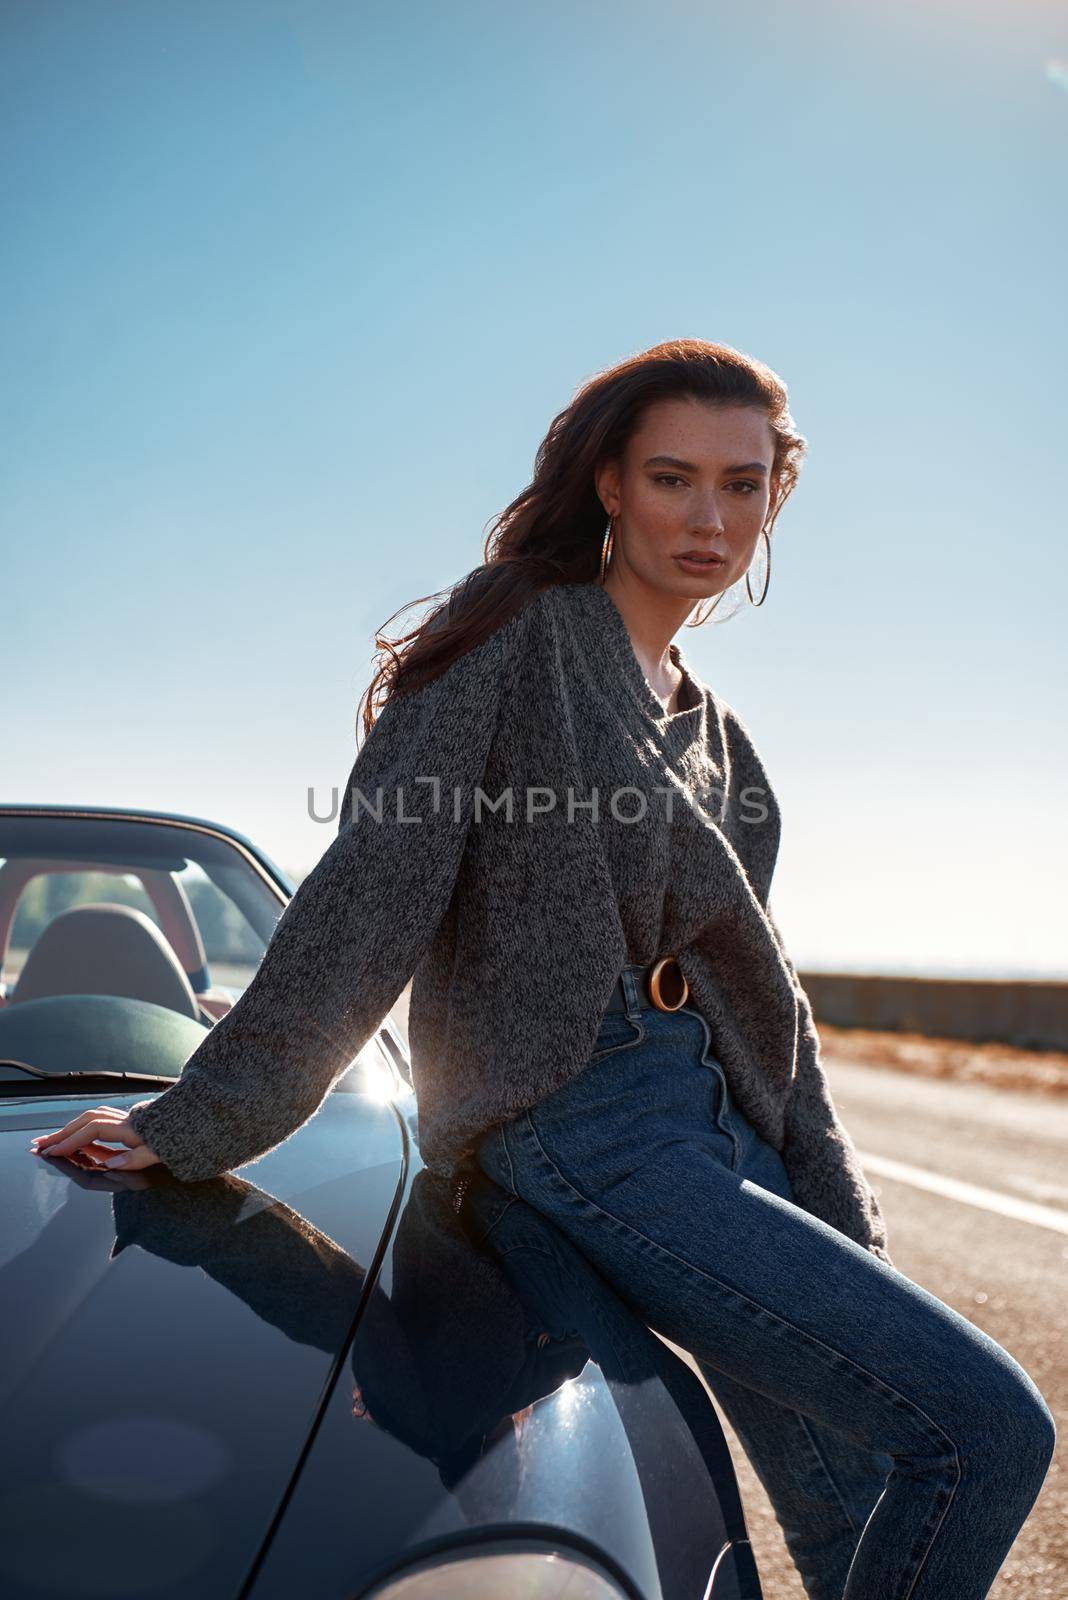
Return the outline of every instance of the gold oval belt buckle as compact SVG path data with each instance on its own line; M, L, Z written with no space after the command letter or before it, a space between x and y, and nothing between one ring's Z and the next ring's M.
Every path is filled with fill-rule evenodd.
M647 986L649 997L656 1008L668 1012L680 1009L686 1002L689 996L689 985L675 955L668 955L657 960L648 973Z

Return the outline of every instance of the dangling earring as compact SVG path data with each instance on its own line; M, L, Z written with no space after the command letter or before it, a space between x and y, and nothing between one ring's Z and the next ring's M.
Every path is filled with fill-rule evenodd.
M614 543L613 517L609 516L605 533L602 544L599 578L599 582L603 585L608 568L610 564Z
M692 627L696 627L701 625L706 622L725 591L721 591L704 616L697 614L691 619L686 622L685 626Z
M750 583L749 569L746 573L746 586L750 603L756 606L762 605L767 594L770 581L770 572L771 558L770 537L765 526L761 531L765 541L767 556L767 561L765 579L763 589L759 600L754 600Z
M770 563L771 559L770 542L770 537L765 527L761 531L764 537L767 551L767 564L764 585L760 600L753 600L748 569L746 573L746 585L749 602L755 606L762 605L767 594L770 581ZM706 622L726 591L721 591L704 616L696 615L694 619L687 622L685 626L696 627Z

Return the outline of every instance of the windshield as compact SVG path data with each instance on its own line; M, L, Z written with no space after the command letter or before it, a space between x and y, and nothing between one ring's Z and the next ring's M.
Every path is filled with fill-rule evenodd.
M253 977L285 904L285 893L244 849L222 836L180 824L85 816L0 814L0 1055L54 1072L85 1069L138 1070L175 1075L202 1034L227 1012Z

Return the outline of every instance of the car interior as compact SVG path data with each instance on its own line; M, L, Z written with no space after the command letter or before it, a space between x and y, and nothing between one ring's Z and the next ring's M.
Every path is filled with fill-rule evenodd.
M225 988L212 984L200 931L183 885L172 872L141 865L41 858L6 860L0 867L0 1007L10 1007L45 998L69 995L110 995L151 1002L210 1027L232 1006L234 996ZM11 936L19 903L31 882L42 874L89 873L136 879L156 915L157 922L135 906L104 901L78 904L57 913L41 928L16 974L11 965Z

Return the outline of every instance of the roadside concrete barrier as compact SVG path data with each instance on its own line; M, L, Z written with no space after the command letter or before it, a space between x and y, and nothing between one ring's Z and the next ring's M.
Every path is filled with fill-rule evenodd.
M1068 1050L1068 981L949 979L799 971L799 978L810 1000L815 1018L837 1026L912 1033L975 1041L996 1041L1029 1049Z

